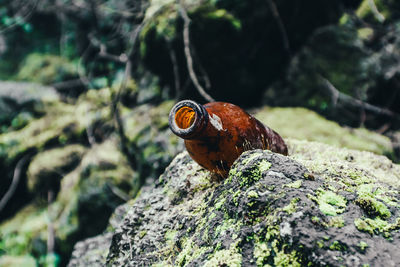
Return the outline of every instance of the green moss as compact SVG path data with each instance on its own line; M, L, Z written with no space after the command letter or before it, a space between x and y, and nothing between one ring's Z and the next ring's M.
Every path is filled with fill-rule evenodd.
M242 255L240 254L240 250L237 246L237 243L232 243L229 249L216 251L209 259L204 265L205 267L224 266L240 267L242 264Z
M43 84L51 84L71 79L78 77L77 68L78 70L78 62L71 62L64 57L53 55L49 55L34 53L28 55L24 63L19 71L17 75L17 79L22 80L35 82Z
M203 246L204 247L199 247L190 239L185 241L184 242L183 247L179 254L178 255L175 261L175 265L178 266L184 266L188 264L195 259L206 252L206 251L210 250L210 248Z
M254 245L254 249L253 256L256 260L257 267L258 266L264 266L264 263L268 258L271 254L271 249L269 248L267 243L263 242L259 242Z
M263 159L263 160L258 163L258 167L260 171L261 173L262 171L262 173L267 171L272 165L271 163Z
M383 220L378 217L374 219L368 218L359 218L354 221L355 226L358 230L370 233L371 235L380 233L384 233L384 232L389 230L391 225L386 221Z
M286 142L288 143L291 157L300 162L308 168L310 172L321 176L324 180L333 182L345 188L350 192L358 191L366 184L382 183L390 185L394 187L400 187L400 165L393 164L387 157L374 155L376 154L346 149L338 149L334 147L319 143L287 139ZM385 198L393 194L383 186L379 186L375 185L375 187L381 187L385 192L380 191L380 197ZM339 181L336 177L340 177Z
M218 10L214 10L206 14L207 17L211 19L221 19L229 21L235 29L240 30L241 28L241 21L236 18L226 10L224 9L216 9Z
M37 263L35 259L30 255L22 255L18 256L2 255L4 256L0 256L0 266L17 266L32 267L36 267L37 265Z
M302 266L300 262L298 260L296 253L296 251L292 251L291 253L286 253L282 250L278 252L274 258L274 265L277 266L287 266L300 267Z
M298 198L293 198L290 203L290 204L282 208L284 209L281 209L289 214L291 214L297 211L296 210L297 205L296 205L300 199Z
M262 108L255 115L258 119L276 131L282 136L286 138L294 138L300 140L315 141L332 145L339 147L343 147L365 151L370 151L379 154L391 153L392 149L390 139L386 137L362 128L358 129L350 129L341 127L338 123L328 120L314 112L303 108Z
M247 193L248 198L258 198L259 196L257 192L252 190Z
M319 209L326 215L335 216L340 213L344 212L344 211L346 207L346 199L343 197L331 191L326 191L322 190L318 192L318 196L316 200L319 205Z
M238 232L239 231L241 226L242 226L242 222L235 219L229 219L231 218L223 220L222 224L218 225L215 230L214 235L215 239L216 238L221 235L226 234L224 233L228 230L233 230L236 232Z
M324 248L325 246L325 244L323 240L318 240L317 242L317 246L320 248Z
M241 191L240 190L236 191L232 196L232 199L235 205L238 206L238 199L241 193Z
M301 187L302 183L302 180L298 180L294 182L288 184L282 185L282 188L286 187L291 188L297 188L297 189Z
M369 39L374 33L374 30L372 28L368 27L363 27L365 28L361 28L357 30L357 34L360 39L365 40Z
M367 249L368 245L366 242L362 241L360 241L359 245L358 245L361 251L365 251Z
M42 191L46 191L53 187L53 189L58 187L59 181L62 177L64 173L66 173L78 165L86 149L80 145L71 145L60 148L57 148L44 151L36 156L29 165L27 176L28 176L28 187L32 193L35 190Z
M335 227L340 228L344 226L345 224L345 222L342 216L335 216L331 218L330 219L327 225L329 227Z
M329 247L330 250L345 251L349 248L346 245L339 241L334 241Z
M179 231L173 230L169 230L171 231L167 231L164 236L165 236L165 238L167 245L171 246L172 247L174 243L175 238L178 232Z
M139 238L143 238L147 233L147 231L145 230L141 231L139 234Z
M225 196L220 196L220 198L219 198L214 206L216 210L220 210L223 205L225 204L226 200Z
M359 197L356 201L357 205L358 205L370 216L378 216L384 219L390 218L391 214L389 210L385 204L372 198L373 197Z
M43 238L45 241L47 237L46 233L48 218L47 208L32 204L25 207L12 218L4 222L0 226L0 251L7 255L17 256L31 253L31 245L34 239L38 239Z
M315 216L314 215L311 219L312 222L315 223L319 223L321 220L319 217Z

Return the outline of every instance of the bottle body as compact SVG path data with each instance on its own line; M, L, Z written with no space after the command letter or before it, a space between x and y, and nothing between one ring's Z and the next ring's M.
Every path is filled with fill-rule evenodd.
M182 136L185 140L185 145L190 156L198 163L205 168L223 177L227 177L231 166L236 159L245 151L255 149L267 149L287 156L287 148L282 138L276 132L269 128L264 126L262 123L239 107L230 103L218 102L214 102L203 105L205 112L199 115L204 117L202 120L202 128L190 136ZM170 117L170 128L174 131L171 126L171 114ZM191 119L186 118L189 125ZM194 112L193 116L197 116Z

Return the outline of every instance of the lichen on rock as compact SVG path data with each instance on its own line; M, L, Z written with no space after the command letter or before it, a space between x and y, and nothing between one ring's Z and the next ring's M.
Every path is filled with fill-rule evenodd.
M324 265L338 266L343 265L395 265L400 263L397 255L400 233L400 211L399 198L400 166L392 163L387 158L367 152L338 148L314 142L288 140L291 153L288 157L266 151L256 150L243 153L232 167L228 178L221 182L213 180L211 174L197 165L185 152L176 157L155 185L143 188L140 195L130 206L126 215L114 232L106 261L99 261L100 265L125 266L151 265L156 266L214 266L218 265L237 266L289 266ZM78 258L73 258L74 266L82 266ZM80 251L78 255L85 255L86 251Z

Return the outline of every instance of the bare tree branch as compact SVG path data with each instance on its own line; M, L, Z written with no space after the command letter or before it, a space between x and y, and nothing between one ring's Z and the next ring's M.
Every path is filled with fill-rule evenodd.
M330 94L332 99L334 100L333 103L337 103L340 101L346 104L370 111L371 112L380 115L384 115L395 118L400 118L400 115L393 112L386 108L382 108L368 103L348 95L341 92L337 89L335 87L331 82L322 76L323 75L318 74L319 79L323 82L324 87L327 89Z
M32 155L28 154L24 156L17 162L14 172L12 181L10 186L8 190L0 201L0 212L2 211L15 192L16 189L18 185L21 175L22 168L23 168L28 160L31 156Z
M204 89L199 82L194 70L193 65L193 60L190 49L190 25L191 21L184 7L183 8L182 0L177 0L177 2L179 6L179 11L184 22L183 36L184 42L184 49L189 75L194 85L202 97L204 98L209 102L213 102L215 101Z
M286 30L279 13L276 5L274 1L272 0L267 0L268 5L272 13L272 14L276 21L280 30L284 47L284 48L290 58L291 52L290 45L288 37Z

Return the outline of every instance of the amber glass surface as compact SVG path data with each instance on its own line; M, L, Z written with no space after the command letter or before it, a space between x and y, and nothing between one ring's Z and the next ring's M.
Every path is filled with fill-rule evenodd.
M175 124L184 130L191 126L196 116L208 116L208 118L198 118L206 122L205 126L189 138L185 138L185 145L191 157L202 166L211 171L216 173L222 177L226 177L234 161L246 150L259 149L268 149L274 152L287 155L287 147L283 140L276 132L262 124L262 123L239 107L230 103L218 102L209 103L203 106L207 113L198 114L191 108L179 103L182 106L169 116L175 119ZM176 129L172 130L179 135Z

